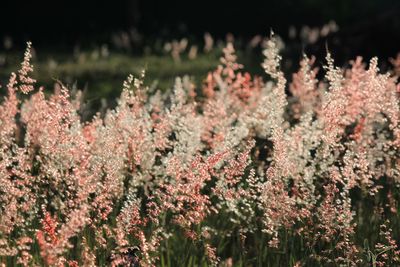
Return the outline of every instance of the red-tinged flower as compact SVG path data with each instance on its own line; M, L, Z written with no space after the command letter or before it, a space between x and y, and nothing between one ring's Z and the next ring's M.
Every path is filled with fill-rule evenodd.
M46 212L43 219L42 220L42 227L43 231L50 239L50 240L53 245L57 243L56 229L58 224L57 221L53 218L51 216L49 212Z
M71 267L79 267L78 262L74 260L70 260L69 262L68 260L68 266Z

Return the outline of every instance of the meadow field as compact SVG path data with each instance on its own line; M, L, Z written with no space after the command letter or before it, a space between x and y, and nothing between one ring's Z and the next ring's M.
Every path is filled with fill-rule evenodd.
M89 53L81 52L70 58L66 54L55 58L34 54L32 44L28 41L25 54L0 54L8 62L0 66L0 75L8 80L0 89L0 256L0 266L244 266L400 266L400 187L400 55L390 60L391 66L380 69L380 61L376 56L367 61L360 57L338 66L328 46L325 59L304 54L299 62L290 62L281 54L282 44L272 32L269 37L256 40L262 60L251 58L256 52L236 51L233 42L226 42L218 48L205 52L186 47L181 54L178 43L167 44L163 49L169 53L136 57L99 48Z

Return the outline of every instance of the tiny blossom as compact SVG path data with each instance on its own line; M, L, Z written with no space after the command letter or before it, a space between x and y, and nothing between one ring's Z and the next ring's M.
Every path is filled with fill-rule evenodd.
M233 45L230 41L224 49L223 48L224 57L221 57L220 61L224 66L222 72L225 76L226 74L227 80L228 82L232 80L235 76L235 72L243 67L242 65L236 62L237 56L234 54L235 52Z
M298 99L301 110L295 110L297 117L297 113L310 111L316 109L316 105L318 105L318 101L320 97L320 93L317 89L317 85L318 81L316 77L318 69L316 68L312 69L311 67L315 61L315 57L309 59L305 54L300 63L300 68L298 72L293 75L293 80L289 88L293 95Z
M21 83L19 87L20 91L26 94L33 90L33 86L36 82L37 81L28 76L33 71L33 67L30 62L32 57L31 49L31 42L27 42L27 47L24 55L24 59L22 63L21 64L21 68L18 72L18 76Z

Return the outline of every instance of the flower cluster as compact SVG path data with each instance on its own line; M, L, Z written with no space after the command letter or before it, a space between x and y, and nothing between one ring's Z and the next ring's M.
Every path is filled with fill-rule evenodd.
M304 57L289 86L280 66L281 58L273 34L266 44L263 67L271 81L241 71L243 66L237 63L233 45L228 42L219 66L205 77L201 90L197 90L189 77L177 78L172 92L152 92L143 84L144 72L140 78L128 77L116 107L83 123L79 115L79 102L60 81L58 90L47 98L42 87L34 91L35 80L31 78L31 46L29 42L19 74L11 74L7 94L0 106L0 263L19 264L26 266L138 266L153 266L166 260L170 242L184 240L196 248L215 266L221 260L230 266L240 259L231 252L235 242L251 257L251 250L261 261L270 262L261 256L266 251L272 257L290 249L297 266L319 263L353 266L369 262L356 235L366 227L365 217L381 227L381 240L370 240L381 253L379 264L398 262L398 246L386 220L396 216L397 204L393 196L400 181L400 101L397 64L394 72L380 74L377 58L372 58L368 66L359 58L351 62L351 68L343 69L335 66L330 52L326 57L325 78L318 81L315 59ZM30 98L21 101L20 93L30 94ZM223 247L219 241L224 239L231 245ZM364 203L374 203L372 208Z

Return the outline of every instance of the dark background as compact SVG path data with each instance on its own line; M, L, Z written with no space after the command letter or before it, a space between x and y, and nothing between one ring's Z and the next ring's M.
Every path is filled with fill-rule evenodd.
M281 0L259 1L252 0L238 1L203 0L199 1L136 0L106 1L83 0L35 1L18 1L0 1L0 37L9 36L13 38L15 46L25 47L25 40L32 40L37 48L70 47L77 44L84 46L96 43L108 42L113 32L135 28L141 33L146 43L151 43L158 38L164 39L186 37L202 42L202 36L206 31L222 39L228 32L245 39L257 34L267 35L271 28L282 37L287 38L288 28L292 25L299 29L302 25L319 26L333 19L341 29L327 40L321 40L319 46L324 47L326 43L337 50L338 56L352 57L356 55L388 57L393 56L400 50L400 0Z

